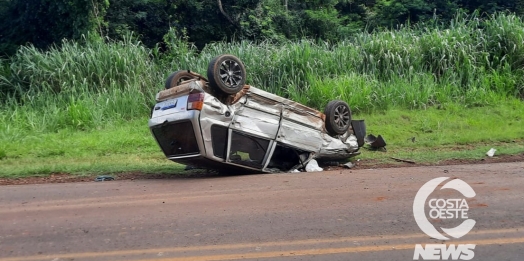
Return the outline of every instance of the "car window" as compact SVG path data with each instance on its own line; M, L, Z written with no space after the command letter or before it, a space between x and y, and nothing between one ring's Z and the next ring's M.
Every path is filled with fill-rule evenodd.
M268 149L269 144L269 140L267 140L255 137L235 131L233 131L231 139L231 145L230 152L229 156L230 162L251 167L258 168L262 168L263 161Z
M184 155L197 154L199 153L199 149L193 127L192 123L189 121L185 121L183 122L179 122L173 123L163 124L158 127L153 128L152 131L158 142L163 151L167 157L174 156L180 156Z
M211 128L211 136L214 156L224 159L226 158L226 152L228 137L228 128L223 126L215 125L214 124Z
M278 142L271 158L267 168L274 169L278 169L282 171L288 171L295 167L299 166L304 167L303 161L309 157L309 153L301 150L285 146Z

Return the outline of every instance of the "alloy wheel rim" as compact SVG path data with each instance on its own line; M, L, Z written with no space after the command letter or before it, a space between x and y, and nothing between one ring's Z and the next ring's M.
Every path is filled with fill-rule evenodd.
M238 85L241 81L243 79L242 72L240 65L236 62L232 60L226 60L221 63L220 70L220 78L221 80L227 87L232 88Z
M347 126L349 126L350 114L350 113L347 107L343 105L340 105L335 108L334 117L334 121L338 128L343 129Z

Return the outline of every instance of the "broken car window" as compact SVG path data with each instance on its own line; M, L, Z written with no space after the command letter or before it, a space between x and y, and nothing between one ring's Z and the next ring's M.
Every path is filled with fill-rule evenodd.
M238 164L248 166L256 168L261 168L263 163L264 157L267 151L269 144L269 140L266 140L247 135L233 130L231 141L231 147L229 156L230 162Z
M163 151L167 157L173 156L177 156L195 154L199 154L199 149L193 127L192 123L189 121L182 121L184 122L171 123L163 124L158 127L152 128L152 131Z

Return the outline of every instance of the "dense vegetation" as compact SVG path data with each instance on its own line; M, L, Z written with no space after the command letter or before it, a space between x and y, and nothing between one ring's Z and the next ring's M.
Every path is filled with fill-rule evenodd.
M524 24L519 15L523 13L521 1L486 0L482 1L448 0L444 1L370 0L217 0L30 0L0 0L0 53L5 54L0 60L0 133L22 133L26 131L56 131L63 128L88 129L112 121L136 119L148 114L155 93L159 90L166 75L177 69L191 69L202 73L213 56L229 52L240 57L247 66L249 83L320 109L331 99L340 98L348 101L355 112L381 110L393 107L412 108L440 107L450 103L459 103L469 107L493 104L509 97L522 97L524 85Z
M353 37L334 43L310 40L254 43L245 40L232 43L216 42L198 50L173 30L165 36L166 52L160 53L158 48L149 49L130 36L120 41L106 41L96 37L86 37L79 41L64 41L61 45L43 51L31 45L23 47L9 59L1 60L0 85L2 100L0 115L0 134L5 135L20 135L27 131L56 131L63 128L87 129L110 122L146 117L153 102L154 93L162 88L163 80L169 72L179 69L190 69L204 74L211 57L224 53L231 53L241 57L247 67L249 83L320 109L331 99L341 98L349 102L355 112L366 112L391 108L425 108L429 106L443 107L452 103L467 107L495 104L506 99L524 97L524 21L515 15L497 14L486 19L458 16L442 29L439 24L403 27L395 31L380 31L356 33Z
M46 48L55 43L60 44L63 38L78 40L89 32L116 39L121 39L133 31L147 47L152 48L157 44L162 45L163 36L171 29L184 36L199 48L203 48L207 43L226 40L267 40L279 42L286 39L295 40L305 38L333 41L343 40L363 30L370 32L379 28L396 28L401 25L438 20L447 24L459 12L470 14L476 12L484 16L499 12L512 12L520 16L524 14L524 0L331 0L0 0L0 54L12 54L21 45L30 43L39 48Z

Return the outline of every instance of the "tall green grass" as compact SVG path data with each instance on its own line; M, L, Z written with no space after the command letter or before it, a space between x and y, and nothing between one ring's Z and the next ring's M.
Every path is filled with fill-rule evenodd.
M152 59L151 52L135 40L127 39L121 42L87 41L80 43L64 41L61 46L53 48L47 52L43 52L31 46L22 47L10 61L9 69L1 80L4 98L0 115L0 133L15 133L21 130L36 131L54 131L64 128L86 129L100 125L108 121L133 119L148 113L159 82L164 77Z
M165 38L167 51L161 54L158 49L149 50L132 37L119 41L86 40L81 42L64 41L61 45L44 52L31 46L22 47L10 60L0 60L0 138L12 138L32 131L53 132L64 128L89 129L116 121L134 119L148 114L156 92L162 89L164 79L172 70L189 69L205 75L209 60L218 55L228 52L237 56L245 63L248 74L248 83L319 109L332 99L345 99L355 112L370 112L392 108L424 109L430 106L444 107L448 104L459 104L464 107L489 106L507 99L524 97L524 21L517 16L500 13L486 19L459 15L448 25L419 25L415 27L402 27L398 30L356 34L337 44L307 40L275 44L267 42L255 43L245 41L232 43L221 42L208 44L204 49L198 50L171 31Z
M403 27L395 31L380 31L372 33L361 33L335 44L306 40L276 44L264 42L255 44L249 42L209 44L200 53L190 47L181 60L175 57L167 62L168 67L194 70L205 74L208 61L222 53L231 53L240 57L246 65L248 73L248 82L254 85L320 109L331 99L345 99L358 112L366 112L394 107L417 109L435 105L442 106L448 103L458 103L467 106L484 106L494 104L509 97L524 97L524 22L517 16L501 13L484 20L459 14L449 25L419 25L415 27Z

